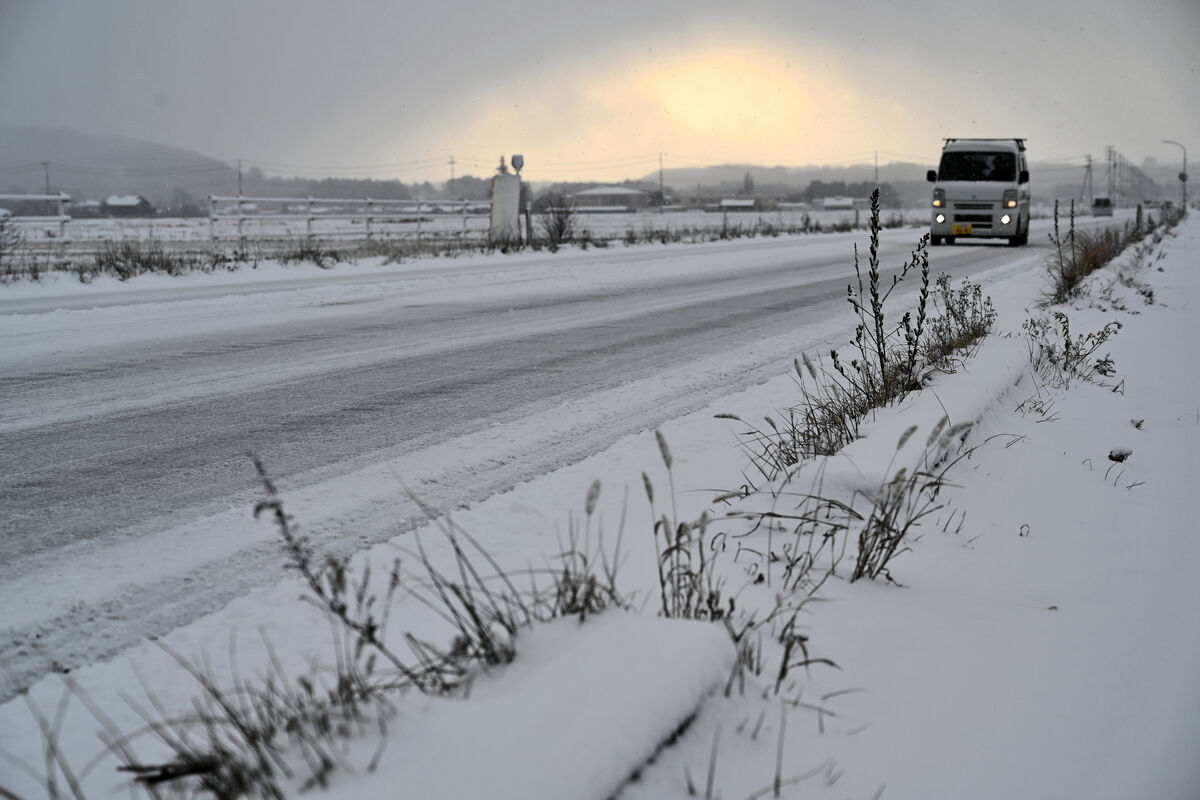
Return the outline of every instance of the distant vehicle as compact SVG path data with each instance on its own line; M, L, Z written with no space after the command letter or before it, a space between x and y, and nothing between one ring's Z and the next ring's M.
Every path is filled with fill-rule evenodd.
M1112 202L1110 198L1106 197L1097 197L1093 199L1091 210L1093 216L1113 216L1113 211Z
M1005 238L1011 246L1028 245L1030 214L1030 181L1024 139L974 139L946 138L938 170L927 172L927 180L934 183L930 239L932 245L953 244L958 237L981 238Z

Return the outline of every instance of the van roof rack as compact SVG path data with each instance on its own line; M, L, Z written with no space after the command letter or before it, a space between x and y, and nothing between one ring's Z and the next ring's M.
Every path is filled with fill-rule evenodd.
M1020 151L1026 151L1025 138L999 137L954 137L944 139L944 144L960 141L1015 141Z

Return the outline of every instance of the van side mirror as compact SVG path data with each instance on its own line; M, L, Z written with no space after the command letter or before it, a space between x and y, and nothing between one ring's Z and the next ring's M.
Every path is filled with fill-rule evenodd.
M1030 178L1029 177L1029 170L1022 170L1019 172L1019 176L1018 183L1021 184L1028 183Z
M926 176L927 182L937 182L937 172L933 170L928 170Z

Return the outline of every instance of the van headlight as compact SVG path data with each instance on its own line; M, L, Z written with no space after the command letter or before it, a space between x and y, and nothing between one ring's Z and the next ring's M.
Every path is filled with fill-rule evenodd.
M1016 208L1018 204L1018 194L1016 189L1010 189L1004 191L1002 203L1004 208Z
M1011 222L1011 217L1007 214L1003 214L1001 218L1002 224L1007 225Z
M932 206L935 207L940 208L945 206L945 189L934 189L932 200Z
M944 214L938 214L935 218L936 222L940 224L945 222L946 218Z

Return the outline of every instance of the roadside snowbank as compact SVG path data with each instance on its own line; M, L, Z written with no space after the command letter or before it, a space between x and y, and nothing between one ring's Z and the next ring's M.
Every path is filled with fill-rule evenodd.
M428 700L419 711L406 708L394 722L383 765L374 775L336 779L330 798L394 797L398 787L407 798L487 798L521 800L540 798L605 800L610 797L696 714L704 699L727 680L734 653L727 635L717 626L609 611L586 620L562 619L522 634L517 660L494 676L480 679L468 700Z

